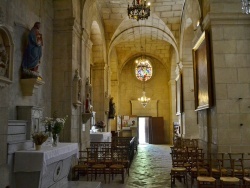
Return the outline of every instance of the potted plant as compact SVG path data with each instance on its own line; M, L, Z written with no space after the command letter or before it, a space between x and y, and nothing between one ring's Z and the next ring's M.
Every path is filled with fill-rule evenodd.
M37 133L33 133L32 136L33 141L35 144L35 146L36 150L40 150L41 149L41 145L47 140L48 136L46 133L42 132L35 132Z

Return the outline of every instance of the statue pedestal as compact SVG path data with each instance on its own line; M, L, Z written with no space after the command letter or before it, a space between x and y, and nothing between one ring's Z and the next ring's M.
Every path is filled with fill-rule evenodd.
M83 124L87 123L88 120L92 117L92 113L82 113L82 122Z
M32 96L34 92L34 89L36 89L41 85L45 84L45 82L40 78L30 78L28 79L22 79L20 80L22 92L24 96Z

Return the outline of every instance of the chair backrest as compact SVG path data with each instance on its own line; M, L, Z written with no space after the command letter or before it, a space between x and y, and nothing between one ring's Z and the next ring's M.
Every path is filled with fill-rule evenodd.
M98 152L98 148L86 148L87 152L87 162L96 162L98 155L97 150Z
M129 158L128 153L126 148L113 148L112 151L112 161L113 163L122 164L125 162L129 162Z
M212 176L211 163L212 162L208 159L204 159L204 158L201 160L197 160L196 164L197 172L197 176Z
M229 159L218 159L219 169L220 174L221 178L223 176L234 176L234 173L232 169L232 165L230 164L233 164L231 160ZM226 169L226 173L225 171Z
M93 148L98 148L98 150L106 149L107 148L111 148L112 144L111 142L90 142L90 147Z
M229 157L231 160L234 159L244 159L244 153L228 153Z
M250 158L246 158L248 159L239 159L239 160L241 164L242 169L241 167L242 177L250 177Z
M87 151L85 150L80 150L79 153L78 164L83 164L87 162Z
M188 158L192 166L192 167L196 167L198 162L201 161L205 160L204 159L204 155L206 155L202 152L203 151L197 148L193 148L192 150L188 150L187 152L188 154Z
M178 151L174 151L176 152L171 153L172 161L172 166L175 167L184 167L184 165L188 160L188 156L187 152Z

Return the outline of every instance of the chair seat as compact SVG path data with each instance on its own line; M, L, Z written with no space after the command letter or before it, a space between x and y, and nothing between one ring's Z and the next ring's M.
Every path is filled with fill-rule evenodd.
M212 167L212 172L220 172L219 169L213 168ZM223 172L227 172L227 169L223 168L220 170Z
M220 180L224 182L232 183L236 183L240 181L240 179L235 177L220 177Z
M189 163L184 163L184 167L190 167L193 166Z
M108 168L115 169L123 169L124 167L124 165L118 164L114 164L112 165Z
M200 168L199 171L199 172L203 173L201 172L207 172L207 169L203 168ZM193 168L192 167L191 172L197 172L197 168Z
M96 164L91 167L94 169L99 169L106 168L106 165L104 164Z
M239 169L234 169L234 173L243 173L243 170ZM245 169L244 172L245 174L249 174L249 170Z
M202 176L198 176L197 179L197 181L204 182L214 182L217 180L215 178L211 177Z
M212 173L220 173L219 169L213 168L212 169ZM225 169L221 169L222 174L227 174L227 170Z
M186 170L186 168L182 167L175 167L170 170L172 171L181 171L185 172Z
M75 165L73 168L73 170L83 170L89 167L87 166L89 165L82 164L78 164L80 165Z
M244 177L243 179L245 180L243 181L250 182L250 177Z
M94 160L88 160L87 163L89 164L93 164L97 162Z

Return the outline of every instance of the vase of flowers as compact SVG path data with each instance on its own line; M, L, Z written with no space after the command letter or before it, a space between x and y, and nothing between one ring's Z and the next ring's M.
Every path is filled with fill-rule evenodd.
M33 133L32 136L33 141L35 144L35 148L36 150L40 150L41 149L41 145L47 140L48 136L48 135L43 132L35 132L37 133Z
M55 147L57 146L60 132L63 130L64 126L65 123L68 116L67 115L63 118L58 118L54 113L54 117L53 118L49 117L46 117L43 122L45 123L45 132L48 132L49 135L52 136L52 146Z
M97 127L95 128L97 128L101 131L99 132L104 132L105 131L106 123L105 125L104 121L98 121L95 126Z

